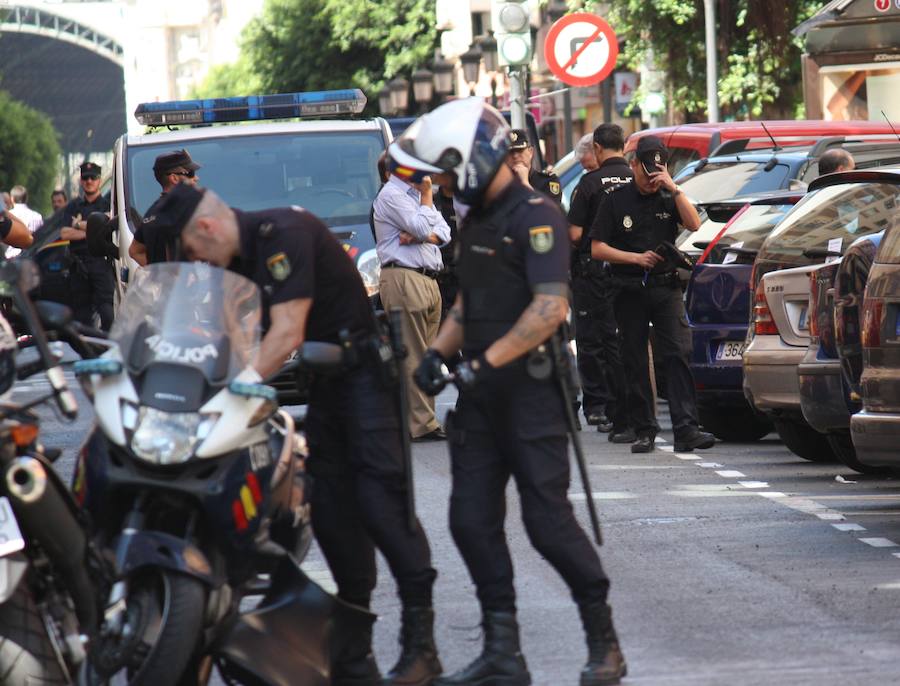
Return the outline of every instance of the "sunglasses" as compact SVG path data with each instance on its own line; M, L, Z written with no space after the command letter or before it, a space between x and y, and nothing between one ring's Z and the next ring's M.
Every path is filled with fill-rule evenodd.
M80 179L84 181L91 180L97 180L100 178L99 175L82 175Z
M195 170L190 170L188 171L179 171L169 172L172 174L180 176L187 178L195 178Z

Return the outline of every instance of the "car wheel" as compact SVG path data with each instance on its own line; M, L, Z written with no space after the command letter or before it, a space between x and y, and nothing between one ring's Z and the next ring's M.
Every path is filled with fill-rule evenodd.
M759 440L775 429L769 419L755 412L749 408L723 408L699 407L698 411L700 423L704 429L712 433L720 440L731 442L754 442Z
M780 417L773 419L774 426L781 439L789 450L796 455L805 459L816 462L835 462L837 458L830 446L825 435L818 432L801 420Z
M827 439L832 450L843 464L859 473L881 475L891 474L891 468L883 466L871 466L861 463L857 457L855 449L853 445L851 435L849 431L844 431L827 434Z

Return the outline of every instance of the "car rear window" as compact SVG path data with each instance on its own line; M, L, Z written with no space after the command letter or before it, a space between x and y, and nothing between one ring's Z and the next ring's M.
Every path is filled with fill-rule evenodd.
M767 162L709 162L698 171L688 172L677 180L680 187L693 201L705 203L728 199L740 196L782 189L787 185L790 169L788 165L778 163L766 172Z
M199 139L185 143L132 146L128 150L126 193L128 205L143 214L160 195L160 186L153 177L152 168L157 155L184 146L201 168L198 172L201 185L213 190L232 206L249 211L274 207L300 206L314 213L331 226L367 223L369 210L380 185L377 170L377 160L384 148L384 139L378 131L354 131L350 132L307 132Z
M752 263L755 255L777 224L784 218L794 205L790 204L764 205L749 205L732 223L721 237L704 262L710 264L737 263ZM735 247L736 251L728 251L727 247Z
M781 264L780 268L805 265L823 261L830 256L826 252L840 253L857 238L884 230L893 223L900 195L900 184L867 182L841 184L823 188L806 197L770 235L759 254L759 261Z

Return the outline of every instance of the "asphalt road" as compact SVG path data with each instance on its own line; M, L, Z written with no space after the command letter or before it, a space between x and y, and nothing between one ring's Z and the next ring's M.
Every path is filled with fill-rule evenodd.
M814 464L793 456L773 437L754 444L719 444L711 450L674 455L671 432L664 431L656 453L638 456L606 442L606 436L587 429L581 433L589 459L593 495L601 514L606 542L600 553L612 582L611 602L630 673L625 683L667 686L808 685L882 685L900 682L900 481L859 475L833 464ZM528 543L519 517L516 494L510 487L507 531L515 562L524 651L536 685L575 684L586 653L577 614L564 584ZM430 538L438 579L436 587L437 639L445 669L456 670L480 650L479 613L470 580L446 528L449 482L446 444L415 444L414 449L419 514ZM396 657L399 608L388 569L382 564L374 608L382 616L376 627L376 653L385 671ZM66 426L45 411L44 443L66 449L58 469L69 475L76 450L92 422L85 402L78 422ZM315 549L304 564L309 574L328 587L331 575ZM580 522L589 526L582 486L574 477L570 493ZM23 401L44 388L38 381L17 387L13 397ZM454 402L451 392L438 398L442 414ZM665 404L660 404L661 422L669 427Z

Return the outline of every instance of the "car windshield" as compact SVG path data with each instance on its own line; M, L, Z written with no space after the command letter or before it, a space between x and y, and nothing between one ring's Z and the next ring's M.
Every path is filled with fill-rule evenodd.
M732 162L710 162L697 171L692 168L687 169L676 179L680 187L692 201L707 203L741 196L782 189L786 186L790 169L787 165L778 163L766 172L767 162Z
M110 340L117 343L122 356L129 368L138 371L154 363L176 364L198 369L209 381L228 382L249 365L255 357L260 340L261 302L258 288L252 282L236 273L202 263L171 262L151 265L137 271L121 305L109 336Z
M343 131L270 134L199 139L185 143L165 143L130 147L127 171L127 205L142 215L159 196L160 187L153 175L152 169L156 156L183 146L201 167L198 173L201 185L215 191L231 206L250 211L275 207L300 206L312 212L331 227L367 223L369 210L380 185L377 170L377 160L385 146L379 131Z
M893 223L900 194L900 184L866 182L862 183L848 183L825 187L807 196L770 235L759 254L759 260L780 263L782 267L807 265L838 255L858 237L873 234L888 228Z

